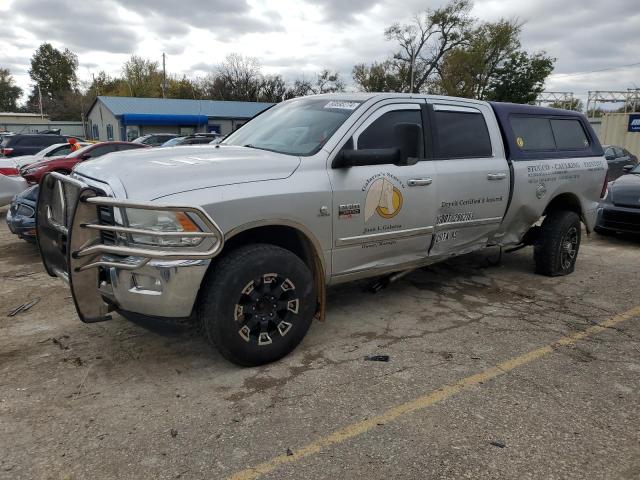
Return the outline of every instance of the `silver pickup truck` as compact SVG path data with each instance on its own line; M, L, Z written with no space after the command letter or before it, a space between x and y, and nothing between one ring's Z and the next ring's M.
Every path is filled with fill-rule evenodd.
M582 114L561 110L424 95L355 93L311 96L283 102L265 111L217 145L169 148L116 153L79 165L70 176L53 173L42 179L37 210L38 245L47 271L69 282L80 320L87 322L109 320L113 311L128 317L199 319L209 340L231 361L243 365L258 365L276 360L294 349L305 335L313 318L324 319L326 285L368 277L391 278L416 268L490 246L513 248L532 244L537 273L561 276L573 272L580 244L582 222L589 233L594 227L597 205L606 188L607 164L597 138Z

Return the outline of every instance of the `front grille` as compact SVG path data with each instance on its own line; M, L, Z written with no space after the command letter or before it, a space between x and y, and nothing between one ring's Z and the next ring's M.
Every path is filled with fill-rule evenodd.
M99 223L105 225L115 225L114 211L113 207L100 205L102 206L97 206ZM106 245L116 245L117 241L116 233L102 230L100 233L101 237L102 243Z

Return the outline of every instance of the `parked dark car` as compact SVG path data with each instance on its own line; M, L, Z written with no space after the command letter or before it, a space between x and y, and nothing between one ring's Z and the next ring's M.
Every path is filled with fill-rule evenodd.
M38 199L39 186L35 185L18 194L14 197L6 216L6 221L11 232L15 234L20 238L31 242L35 242L36 235L35 216L37 197Z
M599 233L611 233L616 232L640 234L640 165L636 165L631 168L626 168L624 174L616 180L609 183L607 193L604 199L602 200L598 209L598 215L595 230Z
M53 171L68 174L77 163L102 156L108 153L119 151L143 148L148 148L148 145L125 142L100 142L102 143L92 144L82 148L64 157L53 158L31 164L24 167L20 170L21 175L31 184L39 183L44 174Z
M0 145L0 154L6 157L12 157L26 155L31 155L35 154L44 148L57 143L66 143L70 137L66 136L45 134L16 134L9 136L4 136Z
M137 138L131 142L138 144L142 144L154 147L161 145L167 141L178 136L177 134L148 134Z
M610 181L614 180L623 175L623 168L627 165L632 165L634 166L638 164L638 158L627 150L621 147L609 145L602 145L608 165L608 178Z

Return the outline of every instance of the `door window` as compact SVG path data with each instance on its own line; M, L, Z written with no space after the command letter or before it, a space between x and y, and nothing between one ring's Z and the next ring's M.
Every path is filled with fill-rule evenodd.
M483 158L492 156L492 146L487 126L483 116L479 111L467 110L462 111L452 110L441 110L435 109L436 152L435 157L439 159L472 158Z
M396 110L385 113L375 120L358 136L357 143L358 150L369 149L401 148L401 142L397 135L396 125L405 124L414 124L420 127L420 131L422 132L422 121L420 110ZM422 133L419 138L419 145L417 150L419 153L418 157L423 158L424 143Z
M617 147L614 147L615 154L616 158L624 157L625 156L624 152L621 148Z
M116 150L116 145L102 145L104 146L99 146L95 148L89 152L91 158L95 158L106 154L112 152Z

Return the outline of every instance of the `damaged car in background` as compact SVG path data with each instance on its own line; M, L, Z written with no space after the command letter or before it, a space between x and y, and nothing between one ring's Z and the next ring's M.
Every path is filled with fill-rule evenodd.
M576 268L583 224L588 233L594 229L599 199L605 190L607 163L597 138L583 114L564 110L425 95L361 93L316 95L284 101L254 118L215 146L151 149L120 153L77 165L71 176L49 172L41 183L37 212L38 243L46 271L69 282L79 319L87 323L109 320L115 311L128 318L143 317L152 321L186 319L201 322L205 335L228 360L244 366L259 365L279 359L298 346L314 318L325 318L325 286L365 278L377 278L376 289L417 268L493 245L515 250L532 244L536 271L547 276L568 275Z

